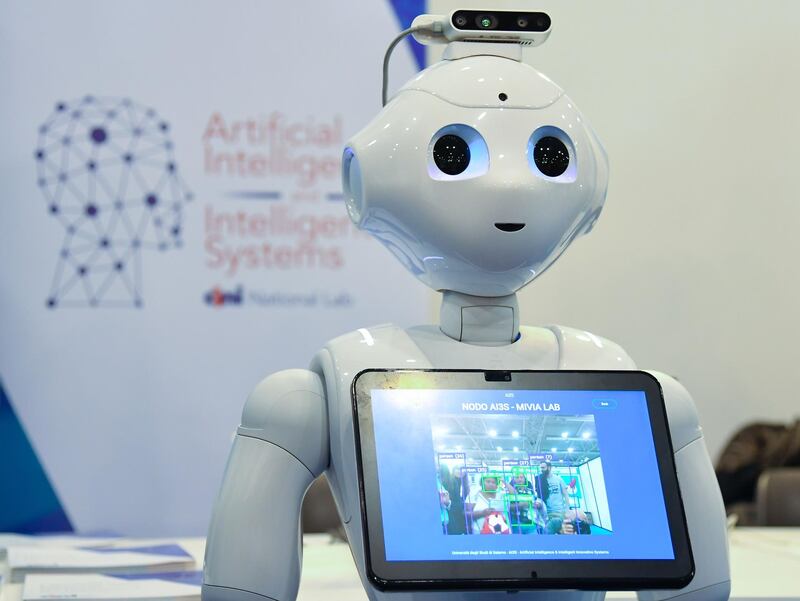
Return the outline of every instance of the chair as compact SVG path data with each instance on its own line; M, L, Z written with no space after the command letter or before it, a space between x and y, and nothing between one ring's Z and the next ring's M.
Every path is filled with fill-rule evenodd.
M761 474L758 481L756 491L756 522L758 526L800 526L800 468L771 468Z

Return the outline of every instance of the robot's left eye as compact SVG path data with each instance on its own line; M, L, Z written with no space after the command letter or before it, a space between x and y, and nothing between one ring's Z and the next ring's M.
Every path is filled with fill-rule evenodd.
M552 136L545 136L536 142L534 146L533 153L534 162L540 172L549 177L557 177L563 174L568 168L570 159L568 150L565 144L557 138Z
M467 142L462 138L453 134L448 134L439 138L435 143L433 149L433 158L436 165L441 171L448 175L457 175L464 172L468 167L470 160L470 151Z
M563 183L575 182L577 171L575 147L570 137L561 129L551 126L543 126L534 131L528 142L528 159L533 172L546 180Z
M453 124L442 128L434 134L429 147L428 171L431 178L442 180L466 179L482 175L488 171L488 150L485 142L481 135L472 127L461 124Z

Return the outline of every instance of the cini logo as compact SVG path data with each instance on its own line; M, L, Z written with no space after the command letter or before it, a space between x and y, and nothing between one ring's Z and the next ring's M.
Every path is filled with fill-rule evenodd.
M174 157L169 125L153 110L127 99L86 96L82 99L57 103L52 114L39 129L39 140L34 154L37 166L38 186L47 202L49 213L64 227L65 233L46 306L52 309L59 307L142 307L142 251L164 251L182 246L181 231L183 206L193 198L179 173Z
M220 307L227 305L242 305L244 296L243 286L239 285L234 291L224 291L218 286L216 286L207 292L204 296L205 303L212 306Z

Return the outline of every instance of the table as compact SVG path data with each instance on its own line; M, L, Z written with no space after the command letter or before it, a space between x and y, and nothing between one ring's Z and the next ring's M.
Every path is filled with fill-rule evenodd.
M739 601L800 601L800 528L737 528L730 532L731 571L733 575L731 600ZM362 587L348 546L325 535L306 535L304 541L304 562L298 601L364 601L368 598ZM204 538L178 540L201 567L204 553ZM0 601L19 601L21 594L21 584L4 584L0 593ZM614 601L635 598L635 593L608 593L606 598ZM5 566L0 565L0 573L5 573ZM128 544L132 540L126 539L120 544ZM141 543L163 542L148 540Z

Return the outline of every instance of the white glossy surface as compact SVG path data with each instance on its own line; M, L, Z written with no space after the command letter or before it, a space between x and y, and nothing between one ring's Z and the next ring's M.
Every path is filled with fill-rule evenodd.
M406 91L415 90L429 93L452 105L463 107L489 109L543 109L551 105L564 95L564 91L547 77L528 64L500 57L482 55L435 63L410 80L400 89L395 98L400 97ZM507 101L500 101L498 95L501 91L508 95ZM450 107L442 107L446 112Z
M204 575L203 597L208 601L252 598L253 594L278 600L294 599L299 585L301 559L299 543L300 515L303 496L311 483L328 465L328 431L323 384L316 373L301 368L274 373L262 380L251 393L244 407L241 424L235 437L218 498L215 505L209 530Z
M286 450L299 460L314 476L318 476L328 464L328 429L325 417L325 401L323 384L318 375L306 369L292 369L278 372L263 379L250 394L243 411L239 434L268 441Z
M410 81L368 125L347 142L348 151L358 158L360 169L360 211L349 213L357 224L381 242L413 274L435 290L452 290L478 296L504 296L514 293L548 268L574 239L590 229L602 209L608 180L607 160L602 147L571 100L555 84L530 66L509 59L491 56L474 56L435 64ZM486 143L489 167L484 174L468 178L429 175L432 138L443 127L461 124L475 129ZM574 167L574 181L544 177L529 165L528 144L534 132L544 126L559 128L572 143L570 162ZM496 228L494 223L525 223L521 231L507 232ZM508 97L504 103L497 96L503 91Z
M215 504L208 536L203 574L204 600L212 601L240 599L255 594L281 601L295 599L298 590L302 560L300 552L300 514L302 498L315 476L293 456L279 447L263 440L236 435L219 496Z

